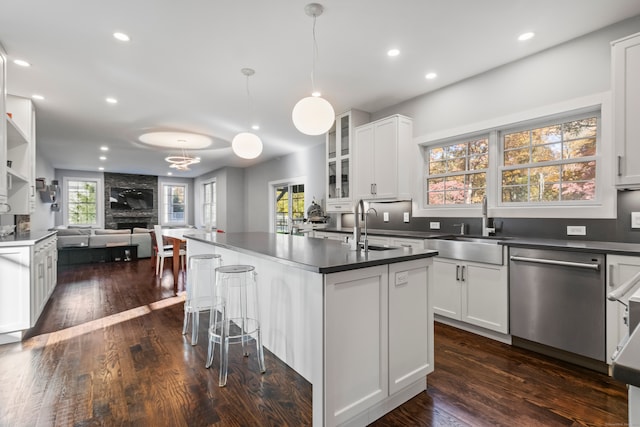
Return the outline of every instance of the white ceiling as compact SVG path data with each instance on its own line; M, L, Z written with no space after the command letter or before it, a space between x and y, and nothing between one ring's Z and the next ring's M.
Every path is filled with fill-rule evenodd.
M305 0L221 0L0 0L0 41L8 55L7 79L8 93L28 97L37 92L47 98L36 103L38 148L55 168L96 171L103 165L108 172L165 175L169 170L163 159L172 152L137 143L137 136L148 131L185 131L208 135L214 138L214 147L196 152L203 160L189 172L176 172L175 176L193 177L226 165L243 167L323 142L323 137L309 137L297 132L291 121L291 110L297 101L311 92L312 46L312 19L304 13ZM315 75L316 85L338 113L353 108L373 112L434 90L622 20L640 14L639 0L324 0L325 13L316 22L318 53ZM233 156L229 144L235 134L246 129L250 119L259 122L264 148L262 156L251 162ZM252 114L248 113L245 77L239 72L244 66L257 70L249 80ZM111 35L117 30L131 35L130 43L117 42ZM527 42L518 42L515 37L526 31L534 31L537 37ZM110 146L107 161L99 161L99 145ZM25 69L10 62L20 57L33 65ZM394 47L402 51L398 57L388 58L385 51ZM439 75L434 81L423 78L431 70ZM115 106L104 101L108 95L119 99Z

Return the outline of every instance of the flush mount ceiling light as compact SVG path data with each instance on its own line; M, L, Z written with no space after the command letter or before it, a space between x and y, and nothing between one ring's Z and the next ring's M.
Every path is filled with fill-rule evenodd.
M263 147L262 142L258 136L250 132L241 132L234 137L232 141L232 148L234 153L239 157L246 159L253 159L257 157L261 154ZM255 70L248 68L244 68L240 71L246 78L247 106L248 111L247 116L248 120L250 120L251 110L251 100L249 88L249 77L255 74Z
M138 140L143 143L155 147L169 149L169 152L177 150L178 154L168 156L164 159L171 165L168 167L182 171L187 171L191 169L188 167L201 161L200 157L191 156L187 154L187 150L203 149L208 147L212 144L212 140L209 136L184 132L170 132L161 131L146 133L139 136Z
M302 98L294 107L292 113L292 119L295 126L299 131L307 135L320 135L325 133L330 129L334 122L335 118L335 112L331 104L320 96L320 92L316 91L314 75L317 52L317 45L315 31L316 18L323 13L323 6L317 3L311 3L305 6L305 13L309 16L313 18L313 38L312 69L311 76L313 96Z
M535 33L531 32L526 32L522 34L518 37L519 42L520 41L524 41L532 39L535 35Z

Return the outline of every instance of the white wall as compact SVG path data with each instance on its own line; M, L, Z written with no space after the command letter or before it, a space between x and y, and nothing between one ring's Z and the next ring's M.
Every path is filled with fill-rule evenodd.
M270 206L269 197L271 190L268 183L274 181L282 180L295 177L306 177L305 196L305 209L311 204L313 197L324 206L325 190L325 144L321 143L308 149L286 156L268 161L245 169L245 186L244 191L246 208L244 214L246 227L245 231L261 231L268 232L270 228L269 219Z

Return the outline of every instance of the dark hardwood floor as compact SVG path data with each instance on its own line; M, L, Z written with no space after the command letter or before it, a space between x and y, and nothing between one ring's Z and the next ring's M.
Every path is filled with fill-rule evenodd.
M254 355L243 359L237 346L231 346L228 386L218 388L217 366L205 370L206 346L206 315L202 318L198 345L193 347L181 333L183 315L181 297L174 297L171 270L166 269L162 280L154 278L149 259L133 262L73 266L60 270L57 287L40 320L22 343L0 346L0 426L92 426L96 425L153 426L298 426L311 424L311 385L269 352L265 350L266 373L260 376ZM380 426L620 426L627 423L627 393L624 385L604 375L438 324L435 337L436 369L428 378L428 390L373 424Z

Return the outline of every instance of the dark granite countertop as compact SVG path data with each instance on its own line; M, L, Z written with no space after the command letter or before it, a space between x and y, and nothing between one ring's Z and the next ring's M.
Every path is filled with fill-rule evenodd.
M372 250L367 253L350 250L349 246L338 241L280 234L259 232L235 233L216 233L194 232L183 235L187 238L247 254L271 259L290 266L324 274L426 258L437 255L437 251L424 249L401 248L379 251Z
M14 233L8 236L0 237L0 247L30 246L35 244L40 241L46 238L56 234L56 231L32 231L25 233Z
M509 246L566 250L570 250L580 252L588 252L635 256L640 256L640 244L634 243L629 243L601 241L550 239L522 237L492 236L491 239L497 244L501 244ZM456 236L450 233L409 231L368 229L368 234L373 235L413 238L429 239L448 238ZM352 229L345 229L330 228L320 231L325 231L343 233L352 233ZM478 236L468 235L464 237L482 237Z

